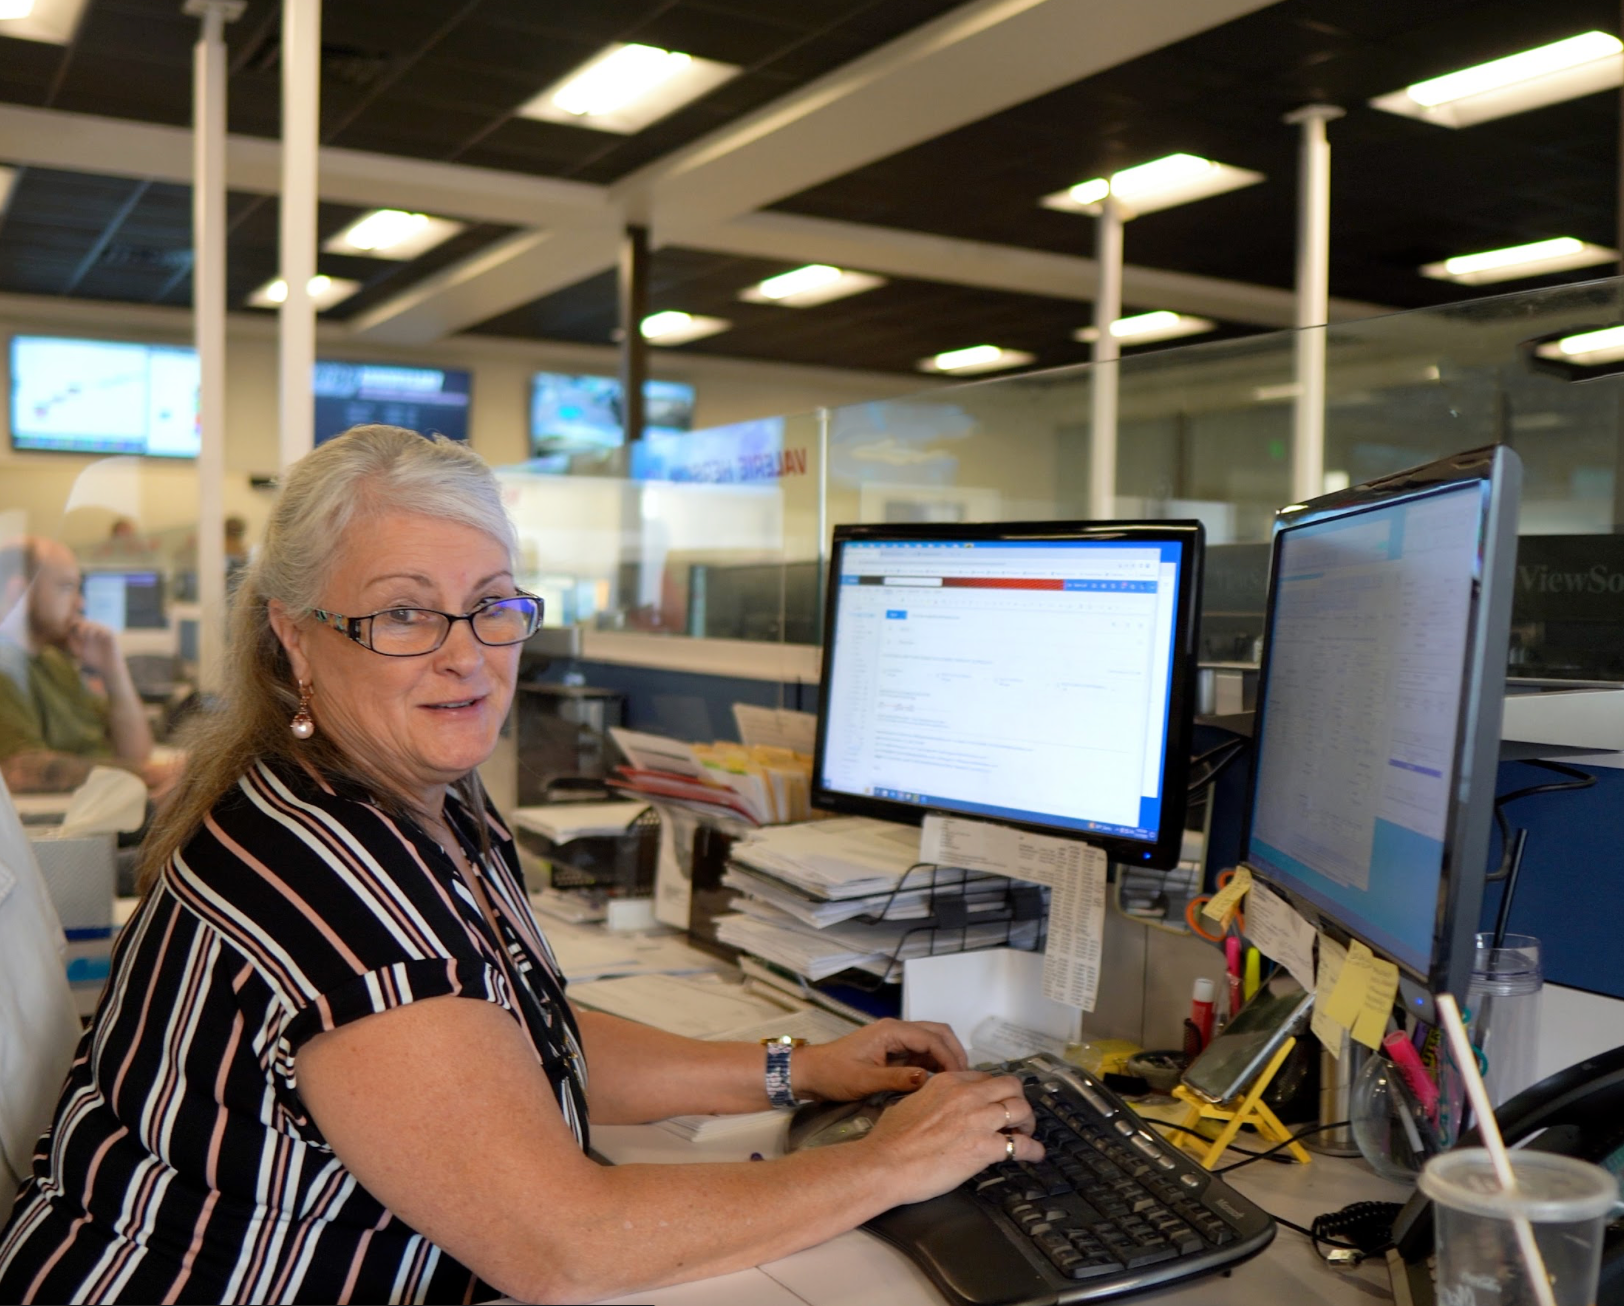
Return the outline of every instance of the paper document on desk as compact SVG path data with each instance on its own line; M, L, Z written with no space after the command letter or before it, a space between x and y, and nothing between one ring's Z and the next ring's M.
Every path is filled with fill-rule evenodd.
M619 727L610 727L611 737L634 769L698 777L703 774L704 768L690 744L665 737Z
M782 709L772 709L735 702L732 710L741 741L746 747L759 745L788 749L808 756L814 752L817 720L816 714Z
M1103 850L1077 839L1043 836L992 823L927 815L922 829L920 859L993 872L1050 886L1049 934L1045 951L1043 990L1047 997L1092 1012L1096 1000L1103 939L1107 859Z
M550 804L514 808L511 813L511 821L516 827L544 836L556 845L584 837L612 836L624 833L650 805L645 801Z
M569 992L572 1002L669 1032L695 1038L721 1038L740 1028L753 1028L765 1021L785 1022L799 1008L788 999L775 1001L717 974L693 976L630 976L571 985Z
M723 875L723 885L774 905L806 925L819 928L867 915L891 921L919 920L929 917L934 896L944 890L930 888L902 890L855 898L831 899L811 898L769 876L732 861ZM956 896L962 897L970 913L1003 911L1008 902L1008 880L976 874Z
M891 891L907 876L907 888L929 887L934 875L928 868L909 873L918 861L918 833L914 828L857 816L763 829L752 833L734 845L733 859L758 868L814 896L822 898L849 898Z

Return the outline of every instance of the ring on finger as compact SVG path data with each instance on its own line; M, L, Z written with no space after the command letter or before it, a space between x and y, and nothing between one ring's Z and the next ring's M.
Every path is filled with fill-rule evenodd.
M1013 1134L1008 1134L1006 1137L1006 1159L1013 1160L1015 1155L1015 1138Z

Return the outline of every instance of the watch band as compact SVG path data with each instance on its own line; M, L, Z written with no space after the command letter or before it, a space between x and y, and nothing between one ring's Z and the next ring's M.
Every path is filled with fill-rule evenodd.
M771 1105L776 1108L793 1108L804 1104L808 1099L798 1099L794 1094L791 1083L790 1057L794 1048L805 1045L807 1040L784 1035L774 1038L760 1040L766 1050L765 1083L766 1095Z

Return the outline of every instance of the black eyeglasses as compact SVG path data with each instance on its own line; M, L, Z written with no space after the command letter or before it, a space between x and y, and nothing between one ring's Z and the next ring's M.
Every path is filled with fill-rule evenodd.
M523 592L513 597L485 600L468 613L454 614L429 609L396 607L355 618L312 608L312 616L372 652L391 657L407 657L428 654L442 646L456 621L467 621L476 639L485 645L497 647L519 643L528 638L542 623L544 604L542 598Z

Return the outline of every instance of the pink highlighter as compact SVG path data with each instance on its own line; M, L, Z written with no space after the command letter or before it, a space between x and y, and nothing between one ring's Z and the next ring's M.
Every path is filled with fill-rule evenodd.
M1224 939L1229 999L1229 1018L1233 1019L1242 1006L1243 994L1242 965L1242 944L1240 938L1234 935L1229 935Z
M1431 1121L1436 1122L1439 1090L1424 1066L1414 1046L1402 1031L1395 1031L1384 1038L1382 1045L1402 1076L1406 1085Z

